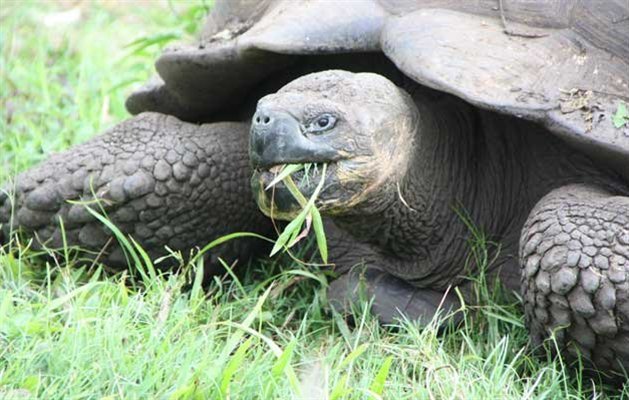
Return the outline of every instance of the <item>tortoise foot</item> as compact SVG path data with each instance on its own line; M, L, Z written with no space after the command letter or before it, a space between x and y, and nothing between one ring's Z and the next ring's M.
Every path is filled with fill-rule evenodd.
M237 231L254 231L263 233L270 224L258 211L252 197L249 182L250 170L247 150L248 125L243 123L219 123L199 125L183 122L173 117L155 113L144 113L121 123L94 139L51 157L41 164L17 176L15 185L7 191L11 194L0 197L0 223L5 242L16 229L33 238L35 247L59 248L65 244L87 250L86 258L96 258L110 267L123 268L127 265L125 256L114 235L94 214L106 216L123 234L132 236L153 258L168 255L168 249L188 254L190 249L203 246L213 239ZM236 241L221 248L223 256L243 259L256 246L245 241Z
M440 326L447 321L460 322L461 314L455 311L460 307L460 303L453 289L445 292L415 287L407 282L392 275L372 267L352 269L331 283L328 289L328 297L331 307L343 314L351 314L353 306L365 301L371 301L371 311L382 324L392 324L404 319L418 322L422 325L426 326L436 321Z
M590 365L601 371L623 374L629 369L629 197L618 196L596 187L585 185L570 185L555 190L540 200L530 215L524 227L521 238L520 255L522 271L522 286L526 319L533 345L540 345L545 339L554 336L565 358L573 360L580 356Z

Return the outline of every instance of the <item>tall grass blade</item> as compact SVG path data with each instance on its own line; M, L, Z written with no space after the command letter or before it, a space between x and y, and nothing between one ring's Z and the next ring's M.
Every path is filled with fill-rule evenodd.
M273 366L271 372L273 377L277 379L284 374L286 369L289 365L297 343L294 338L286 347L282 353Z
M317 244L323 263L328 264L328 251L327 242L322 219L319 210L313 207L311 211L312 219L312 226L315 233L316 240Z
M304 164L285 164L282 169L267 186L264 190L268 190L283 180L288 177L293 173L305 168L304 167Z
M369 348L369 344L367 343L363 343L355 348L354 350L347 355L339 365L339 369L342 369L346 367L359 357Z
M208 251L217 246L232 240L240 238L255 238L266 241L271 243L275 242L273 240L262 235L250 232L234 232L234 233L223 236L212 241L201 249L196 255L192 257L189 263L193 264Z
M115 236L124 252L126 257L130 256L133 261L133 266L141 275L143 282L150 282L150 279L145 272L142 264L134 246L131 243L118 227L105 217L87 205L85 205L86 210L110 230Z
M321 178L308 202L299 190L297 186L289 175L283 179L287 188L302 207L301 211L285 228L279 236L270 254L272 256L284 248L289 247L295 243L302 229L303 224L310 215L312 222L316 225L315 230L319 251L324 262L327 263L328 257L328 249L320 213L312 211L316 209L314 205L322 189L325 182L327 168L327 164L323 164Z
M248 329L260 313L263 305L270 293L274 285L270 285L258 300L250 313L246 317L241 324L237 324L239 329L232 334L227 341L216 363L217 372L223 369L222 367L226 362L244 335L245 329Z
M269 347L272 352L278 359L282 357L283 353L282 349L270 338L251 328L247 326L240 324L228 322L223 322L222 325L226 325L234 327L239 329L249 334L262 340ZM283 369L286 376L293 391L299 396L300 390L299 381L295 372L290 363L287 363Z
M393 360L393 356L388 356L383 363L376 375L370 386L369 390L381 397L384 390L384 386L389 373L390 368Z
M347 389L347 385L349 380L349 374L347 373L342 376L333 388L330 394L330 400L337 400L348 395L351 391Z
M220 391L223 398L226 398L228 395L228 391L230 383L237 370L241 366L245 359L246 354L248 350L251 346L253 342L253 338L249 338L244 342L240 345L232 357L223 371L223 374L221 380Z
M202 285L204 277L204 262L203 258L199 258L196 263L190 265L194 265L194 281L190 293L190 297L191 301L197 301L201 299L202 290Z

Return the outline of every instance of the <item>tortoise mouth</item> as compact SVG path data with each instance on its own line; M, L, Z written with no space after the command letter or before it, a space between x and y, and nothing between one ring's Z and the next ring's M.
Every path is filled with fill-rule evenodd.
M276 181L284 164L277 164L269 167L261 167L255 168L251 180L252 189L259 208L266 215L276 219L291 220L301 211L302 207L283 180ZM337 176L338 162L316 163L310 163L304 168L292 173L290 177L301 194L308 200L312 197L318 185L322 185L315 202L315 206L321 208L334 199L334 189L338 188L338 180ZM324 169L322 164L326 164L325 171L325 178L323 175Z

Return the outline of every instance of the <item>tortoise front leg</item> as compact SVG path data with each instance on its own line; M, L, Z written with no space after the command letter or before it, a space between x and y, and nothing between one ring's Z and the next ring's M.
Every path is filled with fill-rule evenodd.
M454 287L444 290L436 290L416 287L404 280L384 271L389 261L369 245L358 241L350 235L338 228L332 222L326 221L326 232L330 245L330 259L336 263L336 271L339 275L328 287L327 296L331 307L342 314L350 315L356 306L359 310L361 303L371 302L370 310L382 324L392 324L401 319L408 319L426 325L432 322L435 317L442 318L457 322L463 315L455 312L461 305ZM469 286L469 282L463 282L462 286Z
M532 344L540 345L544 339L554 335L562 352L571 360L579 353L590 363L602 371L616 371L629 370L629 197L615 195L605 190L587 185L570 185L555 190L540 200L529 216L522 232L520 250L522 285L526 319L531 335Z
M456 322L460 321L462 314L454 312L462 306L453 288L446 291L441 291L422 288L418 288L401 279L374 267L357 266L332 282L328 289L328 299L331 305L336 311L346 314L350 314L353 306L359 305L361 301L371 301L371 311L382 324L392 324L400 320L406 319L417 322L424 326L428 325L436 318L443 318L439 323L449 320Z
M250 171L248 153L248 125L243 123L219 123L200 125L183 122L173 117L154 113L145 113L119 124L100 136L60 154L56 154L40 165L19 175L13 188L8 188L9 195L0 195L0 240L7 240L11 230L18 228L36 239L35 244L55 248L63 245L62 220L67 243L98 253L105 248L99 260L110 266L124 267L126 260L111 232L88 212L86 204L95 211L105 214L123 233L131 235L153 257L168 254L164 246L187 253L190 248L204 245L220 236L237 231L268 232L269 223L257 209L250 190ZM242 258L258 248L260 242L235 241L233 245L221 248L223 255Z

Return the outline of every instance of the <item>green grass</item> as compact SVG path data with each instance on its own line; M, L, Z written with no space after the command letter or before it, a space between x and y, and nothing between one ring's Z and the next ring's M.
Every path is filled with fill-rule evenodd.
M530 353L520 307L478 279L479 297L485 306L465 308L465 325L438 336L436 326L423 329L406 320L394 328L381 328L369 313L358 309L354 326L348 326L343 319L326 311L325 288L327 276L318 269L303 267L286 258L278 261L261 261L245 268L241 278L216 277L208 288L200 288L201 262L197 258L179 275L159 275L139 251L134 263L143 267L146 277L125 274L105 275L100 266L83 265L61 254L46 263L25 243L14 243L0 251L0 399L190 399L317 398L340 399L510 399L629 398L626 387L623 395L584 377L577 371L565 370L559 360L534 358ZM122 104L132 85L150 76L155 55L169 39L190 37L204 6L201 2L146 3L81 3L81 22L54 29L42 25L43 17L61 9L55 2L5 2L0 3L0 181L6 181L54 152L89 138L127 116ZM487 243L478 232L470 254L482 263L487 263Z

